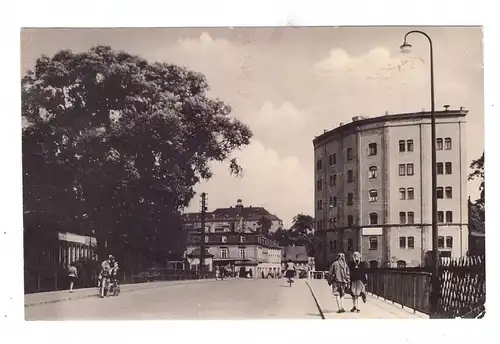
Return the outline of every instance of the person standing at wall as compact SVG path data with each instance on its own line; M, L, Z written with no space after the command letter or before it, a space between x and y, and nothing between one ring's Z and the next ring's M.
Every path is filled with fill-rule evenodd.
M68 269L68 275L70 283L69 290L70 293L74 292L73 291L74 283L75 283L78 276L78 271L74 264L71 264Z
M359 305L359 297L361 296L363 302L366 302L366 298L365 285L367 283L367 279L366 268L367 270L366 262L361 261L361 254L358 252L354 252L353 257L353 261L349 265L350 276L351 282L351 294L353 303L353 307L350 312L360 312Z

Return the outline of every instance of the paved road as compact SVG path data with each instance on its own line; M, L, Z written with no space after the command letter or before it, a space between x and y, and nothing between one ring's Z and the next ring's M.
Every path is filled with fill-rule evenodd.
M102 299L94 297L38 305L25 308L26 320L152 320L175 319L181 320L228 319L321 319L319 312L308 286L304 280L298 280L291 288L285 285L285 280L263 279L232 279L228 280L182 285L168 285L161 287L124 292L118 296Z

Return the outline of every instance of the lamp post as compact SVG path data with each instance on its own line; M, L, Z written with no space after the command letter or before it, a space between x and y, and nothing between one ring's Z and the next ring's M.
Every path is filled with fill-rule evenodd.
M432 286L430 298L431 313L431 317L436 317L438 310L438 305L440 294L439 271L438 231L437 220L437 187L436 142L436 124L435 103L434 80L433 49L432 41L428 34L422 31L417 30L413 30L406 33L403 44L400 47L402 52L405 53L409 52L412 46L407 41L407 37L412 34L419 34L425 36L429 42L430 54L430 74L431 88L430 86L431 98L431 162L432 168L431 172L432 176L431 186L432 190L432 273Z

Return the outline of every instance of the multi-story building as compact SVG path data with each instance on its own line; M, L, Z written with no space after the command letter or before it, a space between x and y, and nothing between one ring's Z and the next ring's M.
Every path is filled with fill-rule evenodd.
M221 231L205 233L205 244L208 259L205 263L210 271L217 265L226 267L230 271L238 272L242 268L247 271L251 270L254 277L261 277L263 273L266 277L269 273L273 274L280 273L281 263L281 250L278 244L263 234L247 229L243 231L233 231L229 229ZM188 246L186 252L186 256L195 258L199 258L199 251L201 236L201 232L199 231L191 231L188 240ZM195 264L200 262L192 260Z
M432 248L431 226L432 222L431 157L431 117L429 112L422 112L380 116L374 118L354 117L352 122L340 126L324 133L313 140L315 160L315 216L317 237L316 250L316 265L318 269L326 269L338 252L350 252L358 250L372 266L418 266L423 264ZM436 111L437 181L439 236L438 244L441 256L454 257L465 255L468 249L467 202L467 163L465 141L466 109L450 110L446 106L444 111Z
M236 206L227 208L218 208L211 212L206 213L205 218L205 231L208 233L217 233L229 230L238 231L250 230L257 231L264 219L268 220L270 224L269 232L275 232L278 228L282 228L283 224L282 220L262 207L243 206L242 200L238 198ZM184 227L188 230L195 230L201 228L201 217L200 213L186 213L184 216Z

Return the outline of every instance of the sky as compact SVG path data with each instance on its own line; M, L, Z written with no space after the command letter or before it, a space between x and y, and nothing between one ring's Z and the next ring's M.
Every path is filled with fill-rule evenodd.
M313 28L282 27L266 28L67 29L28 29L21 32L21 74L32 68L40 54L52 55L62 48L81 52L101 43L151 60L179 64L204 74L211 88L209 95L221 99L233 108L232 115L250 126L254 134L250 145L234 153L244 170L241 179L229 174L228 163L213 164L214 177L196 186L196 192L208 192L208 210L235 205L237 199L242 199L245 206L261 206L283 219L286 228L290 226L294 215L301 213L314 215L314 166L312 141L314 137L359 115L373 117L389 113L412 112L430 109L429 44L423 36L412 35L407 39L414 47L410 54L402 54L399 50L405 33L411 29L422 29L432 37L434 50L436 108L441 109L446 104L455 110L462 106L468 109L466 147L469 161L479 157L484 149L483 41L481 28L445 28L373 27ZM477 183L469 183L468 190L473 199L477 198ZM199 210L199 197L195 196L187 211Z

